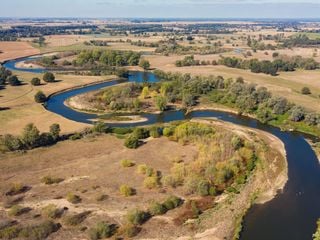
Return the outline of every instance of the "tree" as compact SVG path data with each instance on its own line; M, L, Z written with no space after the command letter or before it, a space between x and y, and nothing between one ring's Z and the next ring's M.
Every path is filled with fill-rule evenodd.
M46 95L41 91L38 91L35 95L34 97L35 101L35 102L40 103L44 103L47 99Z
M291 110L290 120L295 121L293 122L297 122L302 121L305 117L305 112L303 108L299 106L294 106Z
M40 138L40 132L34 124L30 123L31 124L27 124L23 130L22 136L21 139L23 143L27 148L31 149L37 146L39 142Z
M139 66L145 70L148 70L150 68L150 64L148 60L144 60L144 59L140 61Z
M31 84L34 86L39 86L41 82L39 78L36 77L31 80Z
M308 87L304 87L301 89L301 93L305 95L307 95L311 94L311 92L309 88Z
M17 76L14 75L9 77L8 76L8 80L7 78L9 84L12 86L17 86L21 84L21 83Z
M155 98L157 108L161 111L164 111L166 109L167 103L167 98L163 96L157 96L156 99Z
M55 123L51 125L50 128L50 133L54 139L55 140L57 140L59 138L60 130L61 132L60 125L56 123Z
M54 82L55 81L55 77L54 74L50 72L46 72L43 77L43 79L44 81L49 83L50 82Z
M130 135L130 136L126 138L125 143L124 143L126 147L131 149L135 149L139 147L140 143L139 139L135 136L134 135Z

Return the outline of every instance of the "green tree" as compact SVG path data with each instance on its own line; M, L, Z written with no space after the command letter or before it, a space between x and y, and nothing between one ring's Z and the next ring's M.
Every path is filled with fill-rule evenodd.
M161 111L164 111L166 109L167 103L167 98L163 96L157 96L155 100L157 108Z
M145 70L148 70L150 68L150 64L148 60L146 60L142 59L139 64L139 66Z
M51 83L49 82L54 82L55 81L55 77L53 73L49 72L46 72L43 76L43 80L46 82Z
M34 86L39 86L41 83L40 79L36 77L31 80L31 84Z
M27 148L31 149L37 146L39 142L40 138L40 132L34 124L30 123L25 126L22 133L21 139L23 143Z
M35 102L40 103L42 103L46 101L47 99L46 95L41 91L38 91L35 95L34 97L35 101Z
M19 86L21 83L17 76L13 75L13 76L8 77L8 79L7 79L9 84L12 86Z
M59 138L60 130L61 132L60 125L56 123L55 123L51 125L50 128L50 133L54 139L55 140L57 140Z
M134 149L139 147L140 143L139 139L135 136L134 135L130 135L130 136L126 138L125 143L124 143L127 148L129 148Z

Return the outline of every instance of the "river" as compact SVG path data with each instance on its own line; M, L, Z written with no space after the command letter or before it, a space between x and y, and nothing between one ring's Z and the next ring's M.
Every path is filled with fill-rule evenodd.
M138 126L150 124L195 118L196 117L214 117L224 121L262 130L270 133L276 136L284 142L287 155L289 179L284 189L275 198L268 202L263 204L256 204L251 207L244 219L244 226L240 240L311 240L316 228L316 222L320 215L320 165L314 152L305 139L305 134L294 132L282 132L278 128L263 124L256 120L242 116L218 111L206 110L196 111L186 114L183 110L177 111L168 111L159 115L155 114L140 114L149 120L147 122L126 124L122 123L111 125L121 127ZM50 97L46 105L47 110L51 111L64 117L78 122L91 123L91 120L97 118L96 114L85 113L76 111L64 105L65 100L73 96L83 93L118 84L126 81L120 81L116 80L88 86L59 93ZM127 81L132 82L145 82L143 81L155 82L159 80L151 73L132 72ZM19 61L23 61L26 59L20 59L7 62L4 66L12 70L19 70L37 73L45 71L44 69L19 69L14 65Z

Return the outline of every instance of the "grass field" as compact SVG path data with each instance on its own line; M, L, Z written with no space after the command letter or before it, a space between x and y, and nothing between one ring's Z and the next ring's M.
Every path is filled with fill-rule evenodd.
M81 130L87 124L78 123L64 118L48 111L40 104L35 103L34 98L35 93L40 90L48 95L61 90L95 82L103 80L115 79L115 76L96 77L88 76L62 75L56 75L58 82L43 85L35 87L28 84L33 77L42 77L42 74L34 74L22 72L16 72L20 79L24 80L23 85L15 87L8 86L0 92L0 107L9 109L5 110L2 110L0 120L0 134L11 133L15 134L19 133L26 124L34 122L41 131L47 131L50 125L54 123L60 123L63 132L72 132Z
M0 42L0 51L3 53L0 53L0 62L1 62L12 59L23 57L40 53L41 52L37 49L31 46L29 43L25 42Z

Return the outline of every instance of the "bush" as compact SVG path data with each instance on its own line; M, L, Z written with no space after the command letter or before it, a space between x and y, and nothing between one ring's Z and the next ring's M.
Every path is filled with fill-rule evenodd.
M304 87L301 89L301 93L305 95L307 95L311 94L311 92L309 88L308 87Z
M18 226L7 226L9 227L0 228L0 239L13 239L18 237L21 230Z
M140 164L139 166L138 164L137 171L140 175L141 174L145 175L148 167L146 164Z
M133 167L135 164L136 163L130 160L124 159L125 160L121 160L121 166L126 168L129 167Z
M128 238L132 238L138 235L141 230L141 228L136 226L132 224L128 224L124 226L123 226L121 230L121 233L124 233Z
M151 128L150 132L150 136L154 138L158 138L161 137L162 133L162 129L158 127L155 127Z
M95 240L108 238L115 234L116 228L117 227L113 224L110 224L106 222L102 221L103 222L98 222L94 227L89 230L89 236L91 240Z
M119 191L120 189L120 192L123 196L128 197L134 195L135 195L136 192L135 189L132 188L126 185L121 185Z
M162 204L157 202L155 202L151 204L149 208L150 214L154 216L157 215L162 215L166 213L167 211L166 207Z
M144 187L148 188L149 189L153 189L159 187L160 185L159 177L157 176L150 176L145 178L143 183Z
M140 146L140 142L138 138L136 136L132 135L131 135L127 137L124 144L127 148L134 149L138 148Z
M72 193L68 193L66 198L68 202L69 201L71 203L76 204L81 202L81 200L80 196L76 195Z
M93 132L102 133L107 133L109 130L108 126L103 122L98 122L96 123L95 123L92 129Z
M41 80L38 78L33 78L31 81L31 85L35 86L39 86L41 84Z
M55 77L53 73L49 72L46 72L43 76L43 80L46 82L51 83L49 82L54 82L55 81Z
M64 219L64 223L67 225L74 226L78 225L84 221L90 213L89 211L85 211L85 212L80 213L69 216L66 216Z
M63 212L63 210L58 208L57 207L57 206L53 204L50 204L45 207L41 209L43 210L41 212L45 217L53 219L59 218Z
M236 136L234 136L231 141L232 147L235 149L233 150L237 150L244 146L243 138L242 140L240 137Z
M132 134L134 136L139 139L145 139L149 137L150 135L149 130L144 128L135 128Z
M26 212L28 209L23 207L19 205L15 205L11 207L8 213L9 216L19 216Z
M61 226L60 224L57 224L51 221L46 221L38 225L30 226L23 228L19 234L20 237L35 240L41 240L45 239L51 234L54 232L58 231Z
M20 183L14 183L6 193L7 196L11 196L19 194L25 192L27 190L27 186L25 186Z
M17 76L13 75L13 76L8 77L7 82L8 80L9 85L14 86L19 86L21 83Z
M47 185L56 184L60 183L61 182L65 180L62 178L53 177L49 176L46 176L42 178L41 181L43 183Z
M121 128L112 128L111 131L112 133L121 135L125 135L133 132L134 131L130 128L123 128L119 127Z
M47 99L46 95L41 91L39 91L35 94L34 98L35 102L40 103L44 103Z
M175 196L171 196L167 198L163 204L164 206L167 210L171 210L180 206L183 204L183 200L180 198Z
M130 211L127 215L127 219L131 224L136 225L140 225L147 221L150 217L150 214L147 212L142 211L137 209Z
M291 110L290 119L291 120L295 122L298 122L303 120L305 116L305 112L303 108L298 106L294 106Z
M5 134L3 138L3 143L5 147L6 147L8 151L13 151L22 150L23 148L24 147L22 142L19 137L16 137L10 134Z

